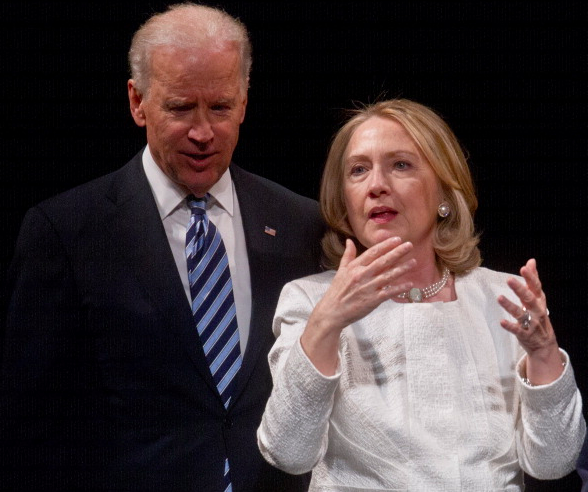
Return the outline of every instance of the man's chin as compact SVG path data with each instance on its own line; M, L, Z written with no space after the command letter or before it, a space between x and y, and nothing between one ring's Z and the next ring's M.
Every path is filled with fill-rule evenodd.
M199 172L191 173L189 179L185 180L183 186L190 192L196 196L204 196L218 181L222 175L217 172L219 171L206 170Z

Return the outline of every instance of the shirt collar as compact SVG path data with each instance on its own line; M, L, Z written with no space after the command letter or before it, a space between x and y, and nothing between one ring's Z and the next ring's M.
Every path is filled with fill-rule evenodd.
M184 205L187 194L185 190L166 175L156 163L147 145L142 155L143 167L155 198L156 203L162 220L171 214L179 207ZM213 199L209 202L209 206L215 204L223 208L232 217L234 212L233 193L233 184L228 168L223 174L217 183L212 186L209 193Z

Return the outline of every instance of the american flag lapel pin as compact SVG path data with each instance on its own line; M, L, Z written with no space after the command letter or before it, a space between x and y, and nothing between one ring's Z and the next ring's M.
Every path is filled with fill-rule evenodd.
M265 226L264 231L265 233L269 235L274 236L276 235L276 230L268 226Z

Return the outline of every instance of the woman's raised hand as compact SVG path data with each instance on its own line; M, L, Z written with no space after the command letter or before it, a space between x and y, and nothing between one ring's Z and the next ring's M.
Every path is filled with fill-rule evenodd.
M546 297L539 277L535 260L531 259L519 270L526 283L521 282L514 278L509 278L507 284L520 300L520 305L512 302L504 296L499 296L498 301L503 308L517 320L515 321L501 320L502 327L515 335L521 345L527 353L526 370L526 376L533 385L550 383L562 373L562 361L555 335L549 316L546 303Z
M392 237L373 246L357 257L356 246L351 240L347 240L346 247L337 272L330 287L311 313L305 330L301 338L302 347L317 369L324 374L333 374L336 368L340 332L348 325L364 317L385 301L413 287L411 282L398 282L398 279L416 265L416 260L406 258L413 246L410 242L403 242L399 237Z
M341 329L367 315L383 302L411 288L413 284L405 282L400 283L396 280L416 265L416 259L406 260L406 256L412 249L412 245L409 241L403 243L399 237L393 237L371 247L358 257L356 257L356 248L352 240L347 240L346 248L341 260L339 268L331 285L324 297L321 308L322 314L331 318L334 325Z

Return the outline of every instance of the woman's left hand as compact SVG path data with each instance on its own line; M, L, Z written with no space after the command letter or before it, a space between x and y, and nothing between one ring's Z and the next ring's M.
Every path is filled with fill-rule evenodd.
M554 331L550 320L546 304L546 297L540 281L535 260L531 259L520 269L521 276L526 280L524 284L513 277L507 280L507 284L520 299L521 305L512 302L504 296L499 296L498 303L518 321L501 320L501 326L506 330L514 334L528 355L526 367L527 377L533 384L546 384L556 379L562 373L562 362Z

